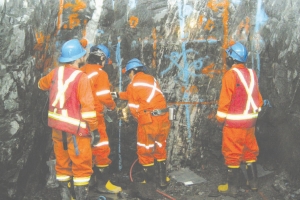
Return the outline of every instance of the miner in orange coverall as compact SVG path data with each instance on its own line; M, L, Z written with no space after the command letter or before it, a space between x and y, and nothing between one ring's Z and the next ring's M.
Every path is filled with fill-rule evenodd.
M97 144L93 145L93 151L94 163L96 166L95 172L97 180L97 191L105 193L117 193L123 190L122 188L111 183L109 176L109 166L111 163L109 156L110 152L109 139L106 131L106 127L104 115L107 110L115 110L116 105L110 93L110 87L111 85L107 73L102 69L105 63L109 62L109 57L110 53L107 47L101 44L100 45L91 46L90 52L87 59L87 64L83 66L80 70L87 74L90 81L95 101L95 107L97 114L98 126L98 130L100 134L100 140Z
M245 46L239 42L227 48L227 65L231 67L224 75L222 79L222 85L216 118L219 126L223 127L222 152L225 160L225 164L228 168L227 180L228 182L224 185L219 185L218 190L220 193L231 196L236 196L238 192L238 176L241 162L245 162L247 171L248 178L247 183L253 191L258 189L256 160L259 153L259 149L255 135L255 126L259 111L260 111L263 104L263 100L259 90L258 81L255 71L246 67L245 65L248 56L248 52Z
M49 99L48 124L52 129L52 136L54 148L54 152L56 157L56 177L60 184L61 196L63 200L71 199L84 200L88 199L88 186L90 178L93 172L92 167L92 163L91 134L98 134L97 127L98 124L94 107L94 100L88 76L79 70L78 66L84 62L84 56L86 52L82 47L77 39L72 39L63 44L61 51L61 55L58 62L64 63L64 66L57 67L48 74L40 79L38 83L38 87L43 90L49 90Z
M133 116L138 121L137 134L137 151L139 162L143 167L144 183L152 181L155 176L154 164L156 160L158 167L159 178L158 182L160 187L163 188L167 187L169 181L166 172L166 158L167 160L166 141L169 133L170 127L169 114L165 98L160 88L159 84L154 77L145 73L145 67L140 60L134 58L129 61L126 66L126 74L130 77L131 81L127 88L126 92L115 93L117 97L124 100L128 100L128 105Z

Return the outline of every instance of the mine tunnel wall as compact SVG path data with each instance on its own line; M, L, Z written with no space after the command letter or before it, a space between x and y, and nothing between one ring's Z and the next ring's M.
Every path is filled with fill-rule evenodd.
M47 93L39 90L37 86L37 80L58 65L57 58L62 44L72 38L86 38L90 45L102 43L109 47L113 64L108 71L114 90L118 91L125 90L129 81L128 77L118 75L128 60L135 57L140 59L148 68L148 72L158 79L169 105L176 105L176 120L172 122L172 127L168 141L168 169L173 170L185 165L196 169L216 154L221 155L221 132L216 127L213 121L216 112L222 76L226 70L224 49L234 42L239 41L246 45L249 51L247 66L256 70L259 77L259 85L265 103L257 124L257 137L260 148L260 159L267 159L279 165L287 171L293 181L297 182L300 178L299 167L300 163L299 128L300 109L299 72L299 35L300 30L299 17L300 0L192 0L151 0L98 1L90 0L54 0L50 1L38 0L0 0L1 21L0 36L0 147L0 195L14 199L22 199L25 194L33 193L45 184L47 169L46 162L51 151L51 130L47 126ZM129 116L127 120L121 122L113 115L114 124L109 124L113 160L117 168L123 167L119 160L119 135L121 135L122 151L127 148L135 152L135 121ZM121 153L125 170L135 158ZM117 101L118 106L123 107L125 102Z

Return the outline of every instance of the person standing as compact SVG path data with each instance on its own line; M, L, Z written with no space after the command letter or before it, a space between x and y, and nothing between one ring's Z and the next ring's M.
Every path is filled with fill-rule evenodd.
M139 162L143 167L143 183L147 183L153 181L153 177L155 177L155 172L154 165L156 160L158 167L158 172L159 178L158 182L160 187L163 188L167 187L169 181L166 172L166 158L167 160L166 141L169 133L170 127L169 115L166 101L158 83L154 77L145 73L145 67L138 58L133 58L126 64L125 72L131 80L130 84L127 86L127 90L124 92L115 93L117 97L123 100L128 100L128 105L133 116L138 121L137 134L137 151Z
M256 160L259 153L259 149L255 135L255 127L258 114L263 104L263 100L259 90L258 81L255 71L246 67L245 65L248 56L248 52L245 46L238 42L226 49L227 57L227 65L231 67L224 75L222 79L222 85L216 119L219 127L222 127L223 131L222 146L222 151L227 169L227 183L223 185L218 185L218 191L223 194L232 196L236 196L238 192L238 177L241 162L245 162L248 178L247 183L254 192L258 189Z
M111 183L110 179L109 166L112 162L109 157L110 154L109 139L107 135L106 128L105 120L104 116L107 110L115 110L116 105L110 93L110 87L111 85L107 73L102 69L105 63L108 63L110 53L107 47L101 44L99 45L95 45L91 47L89 55L87 59L87 64L83 66L80 70L87 74L90 81L95 101L95 107L97 114L98 126L98 130L100 134L100 139L98 143L94 145L92 150L94 158L94 162L96 166L96 170L95 172L97 180L97 191L105 193L117 193L123 190L122 188Z
M48 74L40 79L37 86L42 90L49 90L48 124L52 129L52 137L56 162L56 177L59 182L61 196L63 200L69 200L72 198L79 200L87 200L89 191L88 186L90 178L93 172L92 167L92 163L91 134L98 134L97 127L98 123L96 117L96 113L94 109L94 101L90 84L87 75L80 71L78 66L84 62L84 56L86 53L77 39L71 39L63 44L59 61L65 65L56 68Z

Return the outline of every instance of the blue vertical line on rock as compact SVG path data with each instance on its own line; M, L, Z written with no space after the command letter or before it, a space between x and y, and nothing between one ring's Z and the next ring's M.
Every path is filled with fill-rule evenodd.
M260 62L260 45L262 45L263 41L261 41L262 39L259 34L259 31L262 25L263 26L265 24L268 19L268 17L262 7L262 0L258 0L257 3L257 7L255 23L254 36L254 38L252 39L256 40L256 46L254 47L252 45L252 48L256 49L256 53L257 69L257 76L259 80L260 74L260 67L261 69ZM252 63L254 61L252 55Z
M182 50L183 61L184 65L183 74L183 78L184 82L185 90L183 97L183 101L186 102L188 102L189 96L186 92L187 88L188 90L189 80L189 66L187 60L186 46L186 42L183 41L181 46ZM180 38L184 40L186 39L186 36L184 32L185 26L185 19L184 12L185 2L182 6L182 0L178 0L177 2L178 4L178 10L180 26ZM186 119L188 135L188 140L187 138L188 144L188 148L190 151L191 147L191 133L190 116L189 105L185 103Z
M112 0L112 7L114 11L114 0Z
M116 59L117 65L119 69L119 91L122 91L122 65L121 50L120 45L121 39L120 41L120 36L118 36L118 41L116 51ZM121 147L121 133L122 123L122 119L119 119L119 144L118 149L119 165L119 171L123 170L122 169L122 164Z

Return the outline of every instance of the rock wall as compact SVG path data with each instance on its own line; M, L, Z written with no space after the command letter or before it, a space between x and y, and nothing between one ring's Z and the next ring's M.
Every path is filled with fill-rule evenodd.
M169 104L176 106L176 117L168 141L168 169L172 170L182 166L199 167L209 159L216 156L221 159L221 133L215 126L213 119L216 112L222 76L226 70L224 49L234 42L239 41L246 45L249 51L247 66L256 70L265 104L257 125L257 136L261 151L260 159L269 159L274 163L280 163L295 181L299 180L299 160L300 148L298 144L299 138L300 97L299 84L299 8L300 0L204 0L124 0L120 1L110 0L99 1L91 0L54 0L50 1L38 0L0 0L1 21L0 32L0 60L0 148L0 196L15 199L25 198L45 183L46 165L51 149L51 131L46 125L46 115L47 93L37 90L37 80L59 64L56 59L62 44L68 39L85 37L90 45L103 43L109 47L112 55L113 65L108 67L110 78L115 90L125 90L129 79L121 74L121 70L129 59L137 57L147 65L149 73L158 79ZM119 169L125 168L134 158L123 153L128 148L135 152L135 130L133 119L129 116L125 122L112 115L114 122L107 125L110 132L113 161ZM118 107L124 108L125 103L117 100Z

